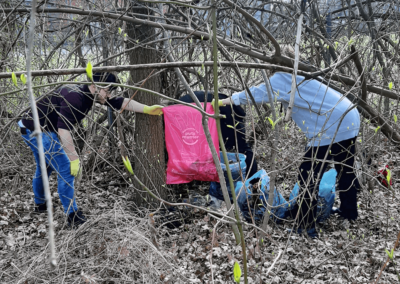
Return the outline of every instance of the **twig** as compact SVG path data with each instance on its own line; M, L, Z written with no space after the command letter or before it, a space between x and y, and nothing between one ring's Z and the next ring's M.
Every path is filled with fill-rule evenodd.
M141 2L150 3L154 3L163 4L161 3L169 4L173 4L183 6L189 8L197 9L202 10L207 10L211 8L210 6L197 6L186 4L191 2L191 1L186 3L178 1L158 1L142 0L138 0Z
M234 206L235 210L235 216L238 223L238 227L240 234L240 241L242 248L244 279L245 284L249 283L248 282L247 273L247 266L246 245L244 237L243 228L240 222L240 212L236 197L235 190L231 170L228 164L228 159L224 142L223 141L221 129L220 119L216 119L219 139L222 152L224 160L227 165L226 169L228 177ZM212 51L214 64L213 65L214 94L214 98L217 103L219 98L218 95L218 57L217 38L216 34L217 32L216 25L217 27L215 0L212 0L212 7L213 5L212 14L212 39L213 47ZM215 107L215 111L218 116L219 113L219 107Z
M388 123L385 120L374 108L367 104L367 88L364 69L361 62L357 51L354 45L352 45L351 50L353 54L353 60L355 64L359 74L361 82L361 91L362 95L358 102L360 107L364 109L371 117L371 121L375 123L381 127L381 131L394 143L400 143L400 134L394 128L390 127Z
M158 244L157 241L157 232L155 228L155 226L154 213L151 213L147 216L149 216L149 225L151 237L151 240L153 244L158 250L160 249Z
M93 72L117 72L133 70L154 69L165 69L177 67L193 67L212 66L214 61L194 61L192 62L173 62L155 63L131 65L104 66L98 67L93 67ZM279 71L289 73L293 72L293 68L279 65L269 64L242 62L219 61L218 64L222 67L235 67L272 70L275 71ZM69 75L71 74L86 74L86 68L73 68L71 69L60 69L38 70L32 70L32 77L43 76ZM367 84L367 90L375 94L396 100L400 98L400 97L396 92L383 88ZM322 80L318 77L321 72L327 73L332 68L328 68L321 71L311 70L309 72L302 70L298 70L298 75L303 76L308 79L313 79ZM331 74L330 79L352 87L358 83L356 80L341 75ZM0 74L0 79L11 78L13 72L4 72ZM18 71L14 72L17 77L27 72L25 71ZM11 92L1 93L0 96L20 92L21 90ZM347 58L347 56L339 65L334 67L340 67Z
M212 264L212 254L213 250L214 242L216 231L217 226L218 226L220 221L217 221L217 222L214 226L212 240L210 254L210 267L211 273L212 283L214 283L214 276Z
M280 46L276 39L274 37L265 27L261 22L256 19L246 11L232 2L228 0L221 0L232 7L239 12L250 22L251 22L257 26L268 38L272 43L274 45L275 51L275 56L280 56L281 54Z
M266 275L270 275L269 274L275 265L276 263L279 259L281 255L282 251L279 251L278 255L275 259L273 263L268 270L266 274Z
M54 269L57 265L55 253L54 230L53 218L52 207L53 209L48 179L46 163L45 158L42 137L42 133L39 120L38 113L32 87L31 64L31 59L34 41L35 22L36 12L36 0L32 0L31 4L32 6L30 18L30 23L28 41L28 46L26 62L27 70L27 87L34 123L34 130L31 136L36 136L38 147L39 159L43 185L45 194L47 208L49 229L48 230L49 237L50 257L50 264Z
M301 40L301 36L302 26L305 9L305 4L306 0L302 0L302 6L301 13L298 20L297 27L297 31L295 47L295 57L294 68L292 76L291 94L289 103L284 121L287 122L289 121L291 117L294 104L296 88L297 86L296 82L297 74L299 63L299 58L300 56L299 51L299 47Z
M228 208L232 207L227 189L223 172L220 163L219 158L219 154L215 149L208 126L208 122L204 114L202 116L202 124L206 139L210 149L220 182L225 202ZM175 73L182 83L190 96L196 104L198 108L201 108L201 104L195 95L193 91L187 82L179 68L174 68ZM167 40L165 43L165 47L168 53L168 57L169 61L175 62L175 59L170 51L170 44ZM235 237L237 243L239 243L239 231L237 225L233 224L232 227ZM215 116L219 116L218 109L215 109ZM233 212L230 210L229 215L234 218ZM220 145L223 146L223 140L220 139ZM219 119L216 119L217 126L218 128ZM170 37L167 31L166 33L167 37ZM206 108L206 101L204 106ZM206 113L205 111L202 113ZM218 91L217 94L218 97Z
M381 275L386 267L390 260L389 256L386 261L382 267L378 276L375 282L375 284L377 284L381 276ZM394 246L393 251L396 249L399 243L400 239L400 231L397 236L397 239Z
M274 196L275 192L275 180L276 158L277 151L275 142L279 141L279 127L275 127L273 132L275 137L272 138L271 147L272 147L271 164L270 186L268 202L268 206L263 219L261 228L265 231L267 230L267 227L273 205ZM262 75L266 88L269 101L271 104L271 110L274 123L277 123L277 119L275 109L273 96L271 87L265 71L261 70ZM260 233L259 245L261 245L264 234ZM255 59L258 64L258 59Z

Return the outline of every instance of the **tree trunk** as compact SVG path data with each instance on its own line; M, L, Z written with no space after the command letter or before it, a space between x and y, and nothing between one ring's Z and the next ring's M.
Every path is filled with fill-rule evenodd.
M135 126L135 144L134 173L149 189L158 194L162 198L166 198L166 189L162 187L165 183L165 175L164 134L162 117L136 113ZM130 77L131 83L152 90L159 92L161 91L161 79L159 75L152 75L142 86L142 80L145 80L152 70L135 70L130 72ZM127 33L131 41L128 45L129 48L135 45L138 39L141 45L147 41L154 40L154 28L144 25L136 26L128 23L127 28ZM159 62L159 54L154 46L153 48L142 48L136 49L129 54L130 64L139 64ZM135 184L136 190L133 197L138 206L148 206L151 201L150 198L138 184ZM160 104L160 98L156 96L141 92L138 92L133 99L141 103L148 105ZM135 9L133 12L147 14L149 10L145 9L141 10ZM132 96L134 92L130 94Z

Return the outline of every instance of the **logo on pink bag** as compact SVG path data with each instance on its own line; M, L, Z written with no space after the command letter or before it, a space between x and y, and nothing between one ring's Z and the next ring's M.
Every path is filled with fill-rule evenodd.
M193 145L197 143L199 139L199 134L197 130L193 128L188 128L182 131L182 139L185 144L189 145Z

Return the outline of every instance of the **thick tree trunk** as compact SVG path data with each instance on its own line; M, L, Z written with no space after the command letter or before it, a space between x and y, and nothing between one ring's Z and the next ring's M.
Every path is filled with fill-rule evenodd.
M135 121L135 147L134 172L141 181L151 190L164 199L166 195L165 188L161 186L165 184L165 178L164 133L161 116L154 116L137 113ZM151 76L142 86L142 82L150 74L151 70L134 70L130 72L131 78L131 83L152 90L159 92L161 91L161 80L159 75ZM160 62L157 50L155 48L142 48L136 49L129 54L130 64L139 64ZM139 39L139 44L148 41L154 40L153 36L155 33L154 28L144 25L136 26L128 23L127 28L127 35L135 41ZM160 104L160 98L156 96L140 92L135 95L134 100L142 103L148 105ZM150 201L150 196L144 193L144 190L136 183L137 192L135 191L134 198L138 206L147 206ZM135 13L141 12L146 15L148 10L144 9L142 11L135 9ZM133 47L134 43L130 43L127 48Z

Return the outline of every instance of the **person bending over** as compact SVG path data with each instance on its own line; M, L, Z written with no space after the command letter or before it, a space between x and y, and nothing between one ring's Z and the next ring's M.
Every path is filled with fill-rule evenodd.
M315 228L318 190L320 181L328 163L325 161L334 160L336 170L338 174L338 183L339 195L341 203L338 212L344 220L354 220L358 218L357 205L357 189L359 185L353 168L355 159L355 144L360 125L360 116L355 106L343 95L316 80L307 80L301 76L297 76L297 85L292 115L292 119L306 136L308 141L305 154L299 169L298 179L300 191L303 195L297 203L299 214L296 223L296 230L299 234L304 230L313 238L318 236ZM270 79L273 99L282 103L286 110L289 104L292 79L292 74L277 72ZM249 101L245 91L232 94L232 97L217 101L219 106L231 104L236 105L246 105ZM249 88L257 104L274 103L269 101L265 84ZM217 105L213 101L211 105Z
M118 87L92 84L90 85L66 85L57 89L54 93L49 96L44 98L37 102L38 114L43 133L42 137L48 176L55 170L58 180L58 194L68 219L68 223L72 226L76 227L87 221L81 210L78 209L74 195L74 181L80 170L80 163L78 155L76 151L71 132L75 124L79 124L92 108L95 102L108 105L117 110L124 109L129 111L143 113L151 115L162 115L162 106L155 105L151 106L144 105L128 98L118 97L111 97L112 92ZM23 139L31 149L34 155L36 163L36 170L33 180L33 187L35 207L35 212L42 213L46 212L47 208L45 201L45 196L40 167L38 150L36 137L30 135L34 130L34 123L32 117L32 112L29 111L24 114L24 118L18 122ZM93 82L119 83L118 77L111 73L103 72L93 74Z

